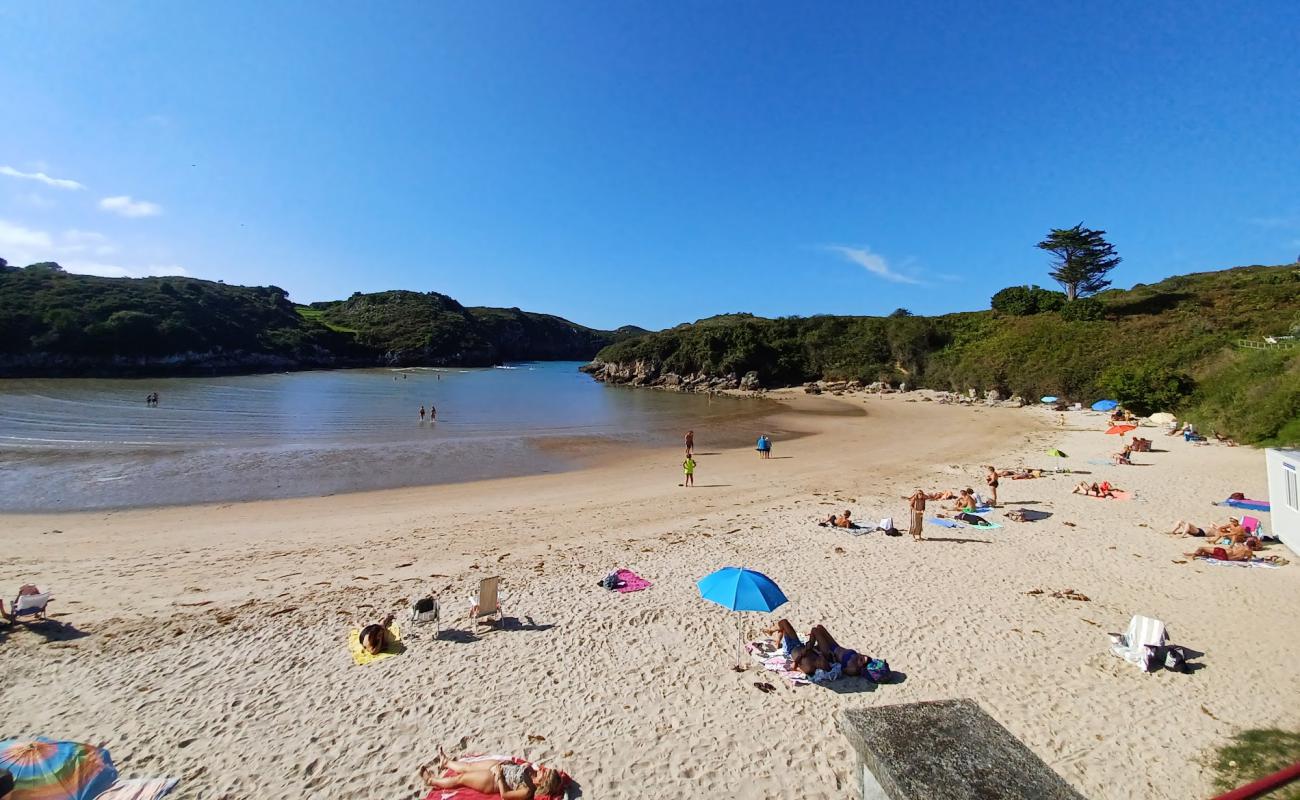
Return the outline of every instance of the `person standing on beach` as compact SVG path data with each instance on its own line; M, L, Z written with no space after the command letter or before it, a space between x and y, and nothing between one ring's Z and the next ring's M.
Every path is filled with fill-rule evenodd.
M687 456L691 456L693 454L694 440L693 430L689 430L685 435L685 447Z
M998 507L998 496L999 478L997 470L990 464L987 468L986 482L990 489L991 494L990 507Z
M691 487L695 484L693 479L696 463L690 453L688 453L683 463L684 476L684 481L683 486L687 487Z
M927 499L937 499L918 488L913 494L906 498L909 502L910 510L910 521L909 532L916 542L923 540L922 528Z
M419 410L419 418L421 423L423 423L425 419L426 411L425 407L422 404Z

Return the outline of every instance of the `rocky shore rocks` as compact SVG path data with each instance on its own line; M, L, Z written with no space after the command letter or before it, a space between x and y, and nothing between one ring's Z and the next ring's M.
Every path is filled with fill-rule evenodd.
M754 370L740 376L734 373L719 376L702 373L689 373L684 375L673 372L662 372L658 366L642 361L627 363L615 363L595 361L579 369L600 382L642 387L652 387L685 392L704 392L730 390L739 390L759 392L763 390L759 374Z

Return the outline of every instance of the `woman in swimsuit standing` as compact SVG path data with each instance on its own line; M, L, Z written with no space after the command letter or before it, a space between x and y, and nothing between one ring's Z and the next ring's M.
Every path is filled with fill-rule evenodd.
M999 476L998 471L991 465L986 467L988 473L986 477L986 482L990 489L991 495L990 505L993 507L998 507L998 496Z

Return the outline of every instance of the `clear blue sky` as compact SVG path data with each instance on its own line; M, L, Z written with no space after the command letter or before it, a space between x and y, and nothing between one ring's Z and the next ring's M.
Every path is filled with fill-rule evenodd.
M80 271L121 274L177 271L230 283L277 284L303 302L391 288L444 291L463 302L550 311L588 325L661 327L721 312L883 314L901 305L919 313L984 308L993 290L1022 282L1047 283L1044 255L1032 247L1048 229L1080 223L1108 230L1125 261L1112 277L1121 287L1187 271L1293 260L1300 246L1300 2L928 3L924 4L724 2L189 3L79 2L0 4L0 255L17 264L52 258Z

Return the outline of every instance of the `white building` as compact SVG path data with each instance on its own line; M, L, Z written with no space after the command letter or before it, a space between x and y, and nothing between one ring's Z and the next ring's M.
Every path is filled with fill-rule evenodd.
M1266 453L1272 533L1296 554L1300 556L1300 475L1300 451L1294 450L1268 449Z

